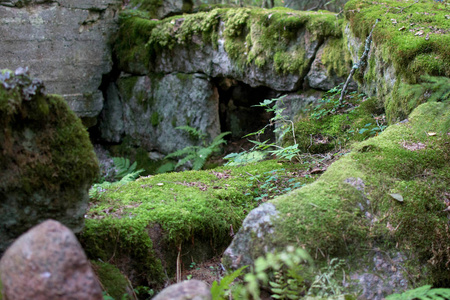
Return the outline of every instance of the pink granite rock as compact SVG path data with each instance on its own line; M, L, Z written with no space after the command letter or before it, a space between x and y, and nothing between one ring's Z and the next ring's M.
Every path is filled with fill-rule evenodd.
M74 234L59 222L52 220L48 220L31 229L19 237L6 251L0 262L0 270L3 287L3 300L26 300L30 299L39 300L80 300L103 299L101 288L92 270L84 252Z

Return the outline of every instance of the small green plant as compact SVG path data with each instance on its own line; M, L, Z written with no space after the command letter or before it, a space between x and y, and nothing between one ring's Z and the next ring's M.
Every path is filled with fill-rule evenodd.
M186 131L193 139L201 140L203 146L188 146L182 149L169 154L164 158L168 159L171 158L182 157L177 164L171 163L166 164L162 166L158 169L158 173L160 173L174 170L181 166L185 165L186 163L190 162L193 170L200 170L204 165L207 159L214 153L220 151L220 145L227 143L223 138L232 132L226 132L222 133L215 137L213 141L208 145L205 134L192 127L188 126L182 126L175 128Z
M415 299L428 300L443 300L450 299L450 288L440 288L432 289L432 285L426 285L421 287L414 289L406 291L400 294L393 294L387 297L386 296L386 300L411 300Z
M125 184L129 182L135 181L144 170L140 169L141 170L136 170L137 163L130 164L129 159L125 158L118 157L114 157L113 160L117 172L115 176L120 181L112 182L106 181L99 183L94 184L89 190L89 197L92 199L99 199L106 190L108 188Z
M316 299L357 299L352 295L344 294L337 275L344 265L344 260L332 259L327 266L321 269L316 273L313 260L304 249L288 246L285 250L280 252L268 253L264 256L257 258L254 263L254 267L239 281L232 284L234 280L238 278L247 266L242 267L233 273L224 277L220 283L214 282L212 286L211 291L215 300L224 299L229 299L231 293L233 299L250 299L257 300L261 299L260 292L262 289L269 290L273 299L301 299L307 297Z
M286 109L282 107L283 99L286 95L277 98L265 100L254 107L263 107L268 112L275 115L271 118L269 124L257 131L243 136L246 137L255 136L257 140L248 140L255 145L249 152L237 153L232 153L224 157L224 158L230 161L225 165L234 165L257 161L264 159L268 154L273 155L280 159L291 160L296 157L299 161L301 160L301 155L295 136L294 123L290 120L287 119L283 112ZM276 128L272 131L278 135L277 139L281 142L286 134L292 133L294 144L290 146L284 147L275 142L269 142L269 140L262 142L259 139L261 135L265 133L266 129L273 126ZM255 152L258 154L252 155L248 154Z
M340 109L344 107L344 104L341 103L338 96L342 93L342 83L326 92L325 94L319 102L317 106L314 107L310 115L312 119L318 120L328 115L337 113Z
M227 275L222 278L219 283L216 281L213 282L211 288L212 300L216 300L227 299L230 293L231 288L231 284L233 283L235 279L241 275L244 269L248 267L249 266L244 266L230 274Z
M276 253L267 253L265 257L260 257L255 260L254 269L249 273L244 276L244 283L242 287L236 289L235 293L236 299L247 299L252 298L257 300L260 299L260 291L262 287L269 287L275 299L298 299L306 293L308 287L307 282L308 273L310 275L314 264L312 259L305 250L291 246L287 246L286 250Z
M114 163L116 170L115 178L120 180L121 179L127 176L133 175L131 177L135 178L139 177L137 176L144 171L143 169L137 170L136 169L137 165L137 161L132 164L131 164L129 159L128 158L120 157L113 157L112 159Z
M285 169L278 169L274 170L255 175L250 174L249 179L253 181L253 183L247 185L250 187L257 186L252 192L256 196L254 200L263 202L273 198L278 195L284 194L294 189L300 188L302 184L289 176ZM245 194L250 196L250 193Z
M316 276L314 281L311 285L307 295L313 295L321 297L326 297L342 295L343 293L343 288L339 281L336 279L337 272L342 270L345 263L345 261L337 258L333 258L326 267L322 268Z
M150 299L155 295L155 291L149 287L147 286L136 286L138 287L134 288L134 291L136 295L139 295L139 299Z

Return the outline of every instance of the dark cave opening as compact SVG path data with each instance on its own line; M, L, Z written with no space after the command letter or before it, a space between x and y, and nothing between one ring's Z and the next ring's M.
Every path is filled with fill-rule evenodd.
M270 123L270 119L273 117L273 113L265 111L264 107L254 107L267 99L271 99L277 97L277 92L265 86L253 87L244 83L231 78L214 78L213 81L219 92L219 114L221 129L222 132L230 131L232 133L226 137L232 143L239 143L241 147L247 140L244 136L257 131L263 128ZM273 132L273 128L270 128L259 138L263 141L268 139L273 141L275 137ZM256 139L256 137L248 137L251 139Z

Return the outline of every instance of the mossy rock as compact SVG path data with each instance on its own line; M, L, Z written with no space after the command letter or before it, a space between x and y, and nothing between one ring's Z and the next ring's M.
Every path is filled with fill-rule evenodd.
M360 40L352 47L360 47L354 50L359 58L364 49L364 42L376 20L380 19L373 32L373 40L367 66L360 68L355 77L359 80L361 87L371 96L376 94L380 101L385 106L387 119L391 124L405 119L414 108L427 101L431 94L440 88L440 83L444 82L448 85L450 74L450 50L448 46L450 42L450 18L450 8L447 3L439 2L432 0L423 0L412 3L407 2L389 1L384 2L353 0L347 3L345 7L345 16L349 23L350 36L345 36L346 39ZM421 86L421 92L410 93L414 89L418 92L417 85Z
M245 73L244 70L249 67L256 68L279 75L293 74L304 77L307 73L314 53L327 37L342 37L341 27L342 23L333 13L319 12L304 12L281 8L268 9L250 8L217 8L210 11L187 15L171 17L160 21L152 20L148 14L134 10L128 10L121 13L120 18L120 30L114 46L121 68L128 71L136 64L145 65L149 70L161 68L158 58L174 55L182 49L193 51L219 51L219 40L223 38L223 48L237 72ZM193 70L171 70L181 72L191 72L195 69L204 68L196 66ZM204 61L195 62L190 60L188 64L204 64ZM210 75L214 70L201 70ZM165 61L165 63L174 63L173 60Z
M119 300L123 299L124 295L130 295L130 300L133 292L130 282L128 280L120 271L116 266L104 262L96 261L91 261L91 265L101 284L103 291L108 295L115 299Z
M449 246L448 225L448 212L444 211L448 205L448 188L450 181L450 101L421 104L409 117L409 121L390 126L380 135L354 145L352 151L333 163L319 179L311 184L270 201L277 208L278 216L271 219L273 232L259 240L260 249L246 249L244 245L232 245L227 252L226 260L230 265L242 253L248 250L250 254L277 248L282 249L287 245L295 245L306 248L311 254L319 253L319 257L343 257L348 259L349 265L358 268L357 260L368 256L373 249L388 253L401 253L406 256L407 263L402 266L406 272L405 276L414 281L421 283L428 282L439 286L448 286L450 278L446 264L450 258L447 251ZM423 274L412 278L407 274ZM235 239L244 239L238 235Z
M355 142L362 141L366 139L379 134L385 126L383 122L383 109L378 106L376 98L370 98L361 93L353 92L347 96L343 105L339 105L338 98L340 93L329 95L327 94L294 124L296 141L301 151L315 154L338 150L347 147ZM293 144L293 137L290 135L285 135L284 144Z
M95 260L99 259L115 264L130 280L134 286L141 285L159 288L166 278L175 274L178 256L181 261L182 268L186 268L193 262L200 262L219 254L228 246L233 232L237 232L247 212L254 208L258 203L255 197L266 192L261 185L270 178L278 177L286 182L295 175L293 171L310 166L272 161L266 161L238 167L223 167L212 170L162 174L153 176L142 177L134 182L108 189L97 199L93 199L87 216L85 229L79 237L88 257ZM312 178L299 177L291 180L289 184L311 182Z
M25 73L17 76L8 71L9 79L2 75L0 82L0 148L0 160L0 192L2 216L0 222L2 224L0 252L18 236L35 225L47 219L56 219L76 232L80 232L84 224L84 216L88 203L88 190L99 171L98 163L86 130L79 119L70 109L62 97L55 95L45 95L41 92L43 86Z

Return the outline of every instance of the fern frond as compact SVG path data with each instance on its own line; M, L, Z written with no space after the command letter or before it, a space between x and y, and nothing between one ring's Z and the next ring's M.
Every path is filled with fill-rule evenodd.
M206 135L202 132L193 127L187 125L185 126L181 126L174 128L177 129L183 130L185 131L189 134L191 138L196 139L196 140L203 139Z
M222 138L229 134L231 134L231 132L224 132L215 137L214 139L208 147L212 149L212 152L215 152L219 150L220 148L218 147L222 144L226 144L227 142Z
M143 170L139 170L134 172L126 174L119 182L120 184L124 184L129 182L133 182L134 181L139 177L140 173L142 173Z
M115 176L117 179L121 179L128 175L128 174L136 172L138 173L138 175L144 171L143 169L137 170L136 169L137 165L137 161L132 164L131 164L129 159L128 158L118 157L112 157L117 172Z
M168 154L163 158L173 158L185 155L188 155L194 153L195 151L195 150L191 148L193 148L193 146L189 146L189 147L184 148Z

